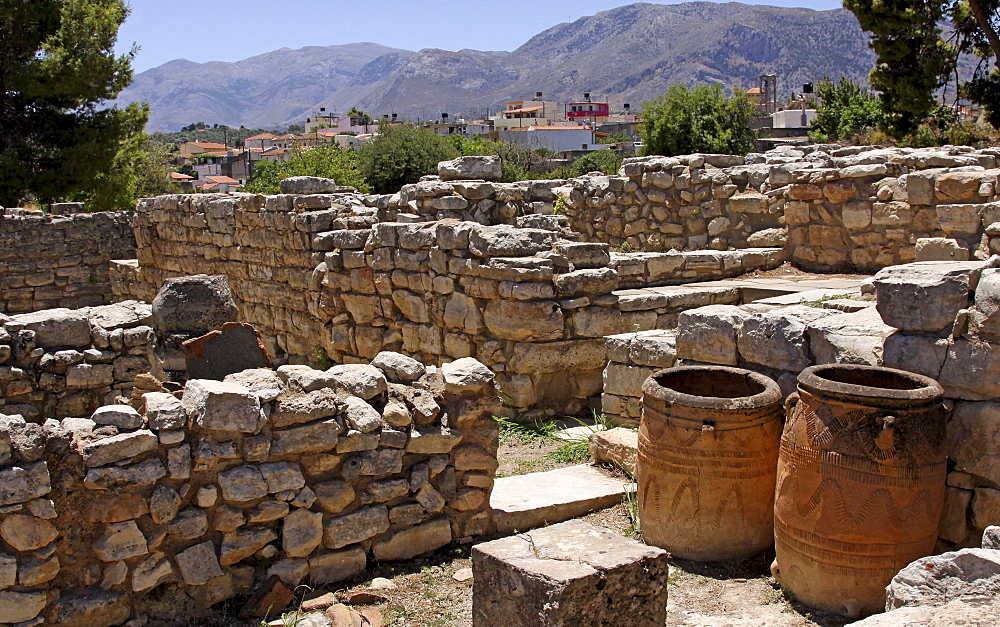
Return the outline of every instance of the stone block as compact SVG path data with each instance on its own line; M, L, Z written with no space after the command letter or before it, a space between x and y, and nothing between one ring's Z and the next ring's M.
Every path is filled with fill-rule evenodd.
M499 181L501 176L501 159L497 156L464 156L448 161L438 162L438 174L442 181L463 180L476 180Z
M297 509L284 518L282 525L282 547L288 557L308 557L322 542L323 536L322 513L314 512L304 509Z
M344 364L331 367L326 372L332 376L331 385L335 390L358 397L364 400L369 400L386 391L387 387L387 381L385 375L377 367L367 364Z
M35 335L35 346L43 348L82 347L89 347L91 343L90 323L85 310L60 309L51 309L13 316L13 320L21 325L24 330L33 331Z
M992 447L983 446L984 442L1000 442L1000 402L986 402L959 402L955 404L951 419L947 425L947 448L949 458L955 462L956 469L981 477L993 484L1000 484L1000 453Z
M324 545L331 549L338 549L345 546L366 540L387 531L389 527L388 511L385 505L377 505L358 510L346 515L328 519L324 525Z
M181 577L185 584L197 586L207 584L212 578L223 575L215 550L214 544L209 540L195 545L177 554L175 558Z
M319 585L338 582L357 576L365 571L367 563L366 551L360 547L351 547L351 548L339 551L327 551L314 554L309 559L309 579L312 584Z
M557 303L550 301L529 301L491 300L486 307L483 317L486 326L492 334L501 339L520 341L526 340L535 342L557 340L563 339L565 322L563 313Z
M622 396L642 397L641 389L643 382L655 372L653 368L613 363L609 363L603 371L603 393Z
M146 538L140 530L135 522L130 520L125 522L107 524L102 532L93 543L93 550L101 561L108 562L114 562L133 557L145 555L149 552L147 546Z
M83 446L81 452L85 464L90 467L102 466L128 459L157 448L158 444L158 437L149 430L139 430L133 432L121 434L93 441Z
M743 358L750 362L782 370L800 371L809 365L809 353L805 322L799 318L779 310L772 312L764 312L754 313L744 320L739 329L737 342L739 351Z
M723 365L736 365L738 361L737 339L741 326L749 314L736 306L726 305L710 305L682 312L678 318L678 331L676 345L678 358Z
M0 537L15 550L24 551L36 550L48 545L56 539L58 532L52 524L45 520L31 516L20 514L13 514L6 517L0 525Z
M994 344L960 338L953 341L948 348L938 381L945 391L945 396L966 400L985 400L1000 396L1000 352Z
M129 430L138 428L142 426L142 415L132 407L127 405L109 405L100 407L92 413L91 420L98 425L110 425Z
M381 561L406 560L437 549L450 543L452 539L452 533L451 526L447 518L440 518L398 531L389 538L374 543L372 549L375 559Z
M88 593L84 591L64 594L50 606L48 613L52 624L64 627L110 627L123 624L128 620L131 610L128 595L117 592Z
M945 500L938 535L945 540L958 544L964 542L968 536L968 511L973 495L972 491L947 486L945 494Z
M8 624L26 623L36 618L44 608L48 599L48 593L44 591L20 592L1 590L0 595L0 615Z
M885 324L874 307L867 307L857 312L833 315L809 322L807 326L807 333L814 364L835 363L870 365L876 366L882 364L886 338L896 330Z
M274 431L270 451L271 455L282 455L295 453L331 451L335 449L340 433L344 430L336 418L331 418L288 429Z
M446 393L458 395L471 392L476 392L492 382L495 378L492 371L474 358L468 357L451 362L447 362L441 366L441 373L444 378Z
M418 379L425 373L425 366L415 359L397 352L382 351L372 360L371 365L381 370L389 381L396 383L409 383Z
M473 599L473 625L485 627L489 625L539 625L580 624L581 617L586 617L587 624L627 624L661 627L666 621L668 555L662 549L650 547L582 521L575 520L474 546L472 555L474 576Z
M172 394L161 392L150 392L142 395L145 405L145 412L150 429L180 429L186 426L188 418L187 413L181 401Z
M993 597L1000 595L1000 552L986 549L972 548L920 558L902 569L892 580L886 589L886 611L906 606L933 605L942 605L955 599Z
M934 333L950 332L957 313L969 306L970 290L974 288L983 264L979 262L920 262L884 268L875 275L874 282L878 311L885 323L901 330Z
M211 430L250 433L256 432L261 418L259 397L247 388L234 383L202 379L192 379L185 385L182 402L189 415L198 426Z
M591 458L594 463L611 465L613 467L621 467L634 476L636 472L638 437L638 430L618 427L611 429L592 433L589 437L589 451Z
M930 238L917 238L915 246L915 261L919 262L930 261L969 261L969 251L961 246L957 240L943 237L932 237Z

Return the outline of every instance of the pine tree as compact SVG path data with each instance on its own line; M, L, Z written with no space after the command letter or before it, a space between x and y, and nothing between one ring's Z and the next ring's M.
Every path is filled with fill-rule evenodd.
M42 203L70 197L115 196L107 185L121 185L126 176L109 176L113 167L121 167L120 151L135 150L135 137L142 132L148 115L147 107L133 104L123 109L102 107L102 103L113 98L132 81L131 61L135 51L117 57L114 52L118 29L129 12L123 0L0 0L0 181L0 206L13 206L30 197Z

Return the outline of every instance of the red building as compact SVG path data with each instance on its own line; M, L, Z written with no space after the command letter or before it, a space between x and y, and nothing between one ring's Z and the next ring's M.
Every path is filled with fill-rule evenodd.
M609 115L609 103L585 101L583 102L574 102L566 104L566 118L572 120L579 120L588 119L595 120L599 118L607 118Z

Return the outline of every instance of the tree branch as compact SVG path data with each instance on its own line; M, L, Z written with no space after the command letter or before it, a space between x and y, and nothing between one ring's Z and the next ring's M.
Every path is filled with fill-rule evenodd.
M989 43L994 55L994 65L1000 70L1000 37L991 22L990 17L985 10L979 0L967 0L977 23L983 31Z

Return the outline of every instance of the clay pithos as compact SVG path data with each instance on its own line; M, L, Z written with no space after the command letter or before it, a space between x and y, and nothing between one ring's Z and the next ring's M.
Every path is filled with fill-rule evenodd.
M783 588L807 605L854 618L885 610L885 587L902 567L933 552L944 501L946 469L945 418L941 387L931 378L899 370L859 365L826 364L807 368L799 375L797 391L786 400L788 415L781 442L775 503L776 560L772 570Z
M657 372L643 383L643 409L639 435L637 467L641 532L646 542L668 550L676 557L702 561L739 560L764 551L773 544L773 496L782 411L780 387L770 378L745 369L717 366L674 367Z

